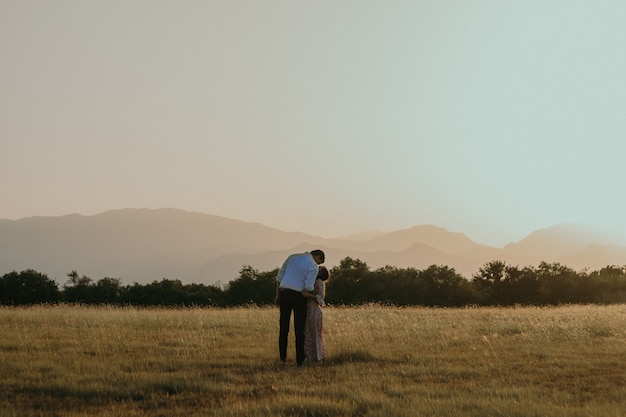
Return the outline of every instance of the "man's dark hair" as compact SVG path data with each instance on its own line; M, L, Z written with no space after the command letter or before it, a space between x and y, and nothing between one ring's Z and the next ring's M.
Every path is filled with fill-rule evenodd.
M325 260L325 255L323 251L318 249L317 249L310 252L312 256L319 256L321 257L321 261L324 262Z

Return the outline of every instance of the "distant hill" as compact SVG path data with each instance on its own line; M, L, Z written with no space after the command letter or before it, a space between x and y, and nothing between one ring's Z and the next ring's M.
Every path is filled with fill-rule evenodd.
M430 225L423 225L413 227L409 229L395 231L379 235L366 240L362 240L359 245L354 245L366 250L371 250L376 251L380 250L397 251L402 251L407 249L416 244L422 244L436 249L444 253L455 254L469 249L477 245L463 234L448 231L442 228Z
M327 252L327 266L332 267L348 256L364 261L373 269L387 265L403 268L411 267L422 269L434 264L451 266L469 279L486 262L497 259L519 266L536 265L541 261L559 262L576 269L596 269L609 265L626 265L626 248L606 245L599 237L574 225L559 225L533 232L523 240L498 248L476 243L462 234L431 225L422 225L390 232L368 232L344 238L329 239L297 232L288 232L258 224L206 214L175 209L124 209L108 211L94 216L69 215L56 217L34 217L17 220L0 220L0 274L32 268L46 274L61 284L67 280L67 273L75 270L96 280L106 277L120 278L125 284L150 282L164 278L179 279L186 283L226 283L236 278L244 264L262 271L268 271L278 267L290 253L321 248Z

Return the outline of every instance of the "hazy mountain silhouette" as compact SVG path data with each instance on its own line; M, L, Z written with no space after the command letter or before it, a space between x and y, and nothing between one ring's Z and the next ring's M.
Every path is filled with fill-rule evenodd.
M507 244L504 249L508 254L518 254L522 256L561 256L563 252L574 253L582 249L592 243L599 243L602 237L587 228L574 224L560 224L545 229L541 229L533 232L520 242Z
M498 248L473 242L463 234L430 225L423 225L387 233L367 232L343 238L329 239L296 232L288 232L258 224L211 215L174 209L123 209L110 211L92 216L71 215L56 217L34 217L17 220L0 220L0 274L32 268L64 284L73 269L96 280L106 277L121 278L124 284L149 282L163 278L178 279L186 283L226 283L236 278L245 264L261 271L274 270L291 253L320 248L327 252L327 266L332 267L347 256L365 261L373 270L387 265L404 268L424 269L433 264L450 266L468 278L487 262L497 259L518 266L537 265L540 261L559 262L576 269L598 269L606 265L626 265L626 247L609 246L597 236L574 225L559 225L533 232L523 240Z
M512 263L524 264L536 263L537 259L549 262L559 262L573 268L580 269L606 266L610 264L622 265L626 264L625 251L623 247L617 247L603 244L605 237L601 234L589 228L574 224L562 224L535 231L519 242L506 244L503 251L503 258Z
M421 244L429 246L445 253L454 254L468 250L477 244L461 233L450 232L445 229L431 225L421 225L408 229L391 232L376 236L366 240L362 240L359 244L355 246L365 250L377 250L400 251L407 249L416 244Z

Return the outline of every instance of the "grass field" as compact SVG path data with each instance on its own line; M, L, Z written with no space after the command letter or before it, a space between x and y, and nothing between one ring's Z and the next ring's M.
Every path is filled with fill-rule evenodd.
M551 308L483 308L447 309L375 307L325 308L325 332L327 343L327 362L296 368L293 358L293 337L290 341L288 364L277 364L278 308L206 309L174 309L96 308L64 306L21 308L0 308L0 417L17 416L381 416L626 416L626 305L612 306L567 306Z

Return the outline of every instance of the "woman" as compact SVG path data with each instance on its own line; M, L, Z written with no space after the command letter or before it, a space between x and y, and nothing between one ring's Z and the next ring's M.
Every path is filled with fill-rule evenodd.
M313 293L303 291L303 295L307 298L307 310L305 330L305 356L308 362L322 362L325 358L325 344L323 332L323 315L322 306L324 306L325 290L325 281L329 279L330 274L326 267L320 266L316 281L315 281Z

